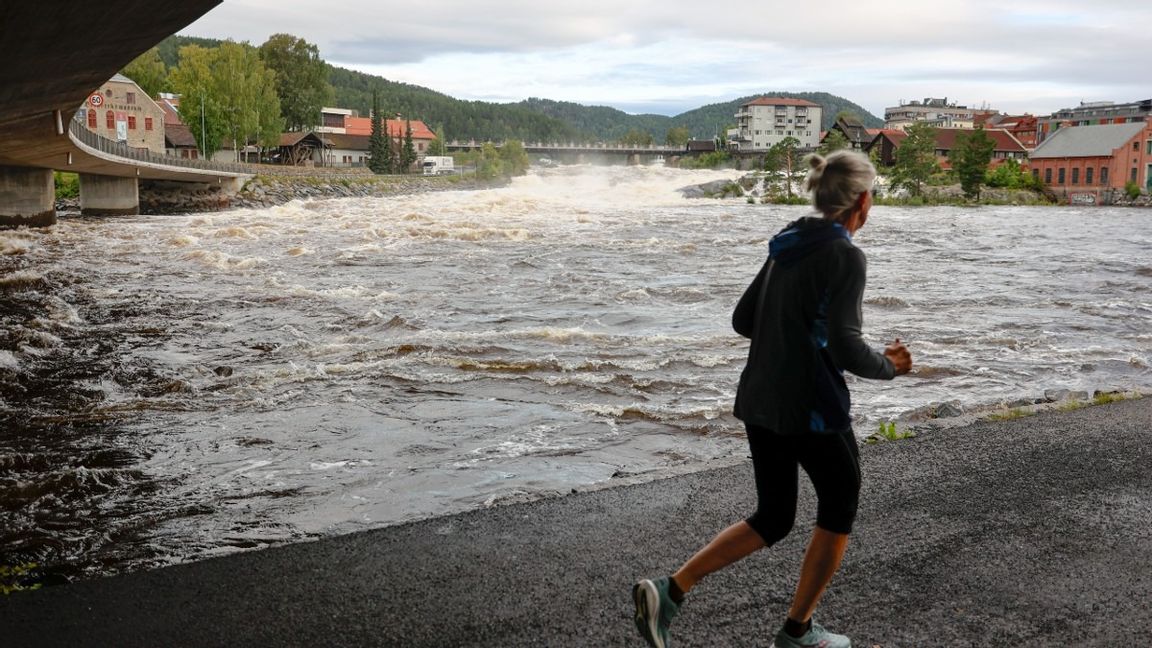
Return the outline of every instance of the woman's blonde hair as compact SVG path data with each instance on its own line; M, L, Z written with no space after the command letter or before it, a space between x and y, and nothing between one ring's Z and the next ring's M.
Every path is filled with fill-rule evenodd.
M812 193L814 208L828 217L835 217L848 211L863 193L871 191L876 175L876 170L868 158L863 154L848 150L838 150L825 157L818 154L812 154L806 158L811 168L806 180L805 188Z

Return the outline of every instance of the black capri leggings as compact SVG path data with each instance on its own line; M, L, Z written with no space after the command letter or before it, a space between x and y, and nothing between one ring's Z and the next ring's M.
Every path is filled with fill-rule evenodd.
M802 466L812 482L818 498L817 525L830 532L849 534L856 516L861 478L857 443L851 430L840 433L803 433L791 435L778 434L769 429L753 425L746 425L755 474L758 508L746 521L770 546L788 535L794 524L798 493L798 466Z

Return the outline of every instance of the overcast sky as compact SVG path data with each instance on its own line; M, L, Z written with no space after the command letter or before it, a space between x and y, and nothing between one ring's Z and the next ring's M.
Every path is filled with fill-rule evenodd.
M934 2L883 0L764 1L600 0L453 0L403 4L362 0L226 0L180 34L261 43L274 33L291 33L317 45L323 58L330 63L430 88L457 98L507 102L536 97L615 107L631 113L648 112L673 115L707 104L776 91L824 91L843 96L882 117L885 106L932 96L1013 113L1045 114L1086 101L1129 101L1152 98L1152 0L1039 0Z

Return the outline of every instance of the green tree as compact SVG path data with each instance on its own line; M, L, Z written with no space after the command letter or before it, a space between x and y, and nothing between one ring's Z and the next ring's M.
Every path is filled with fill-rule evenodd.
M222 107L218 101L213 78L214 51L195 45L182 47L179 54L179 63L171 72L169 79L172 89L181 95L181 115L196 139L202 157L209 158L219 149L226 132Z
M149 97L155 97L166 90L167 84L168 69L161 58L158 47L153 47L139 56L126 66L121 72L125 76L133 80Z
M275 73L275 86L287 128L294 131L310 129L319 124L321 108L332 101L335 93L328 79L328 69L324 61L320 58L317 46L293 35L280 33L272 35L259 49L259 53L266 66Z
M668 129L665 139L665 144L669 146L680 147L685 147L690 139L690 131L685 127L679 126Z
M434 156L443 156L447 155L446 150L444 131L443 125L439 125L434 133L434 140L428 144L427 155Z
M765 156L765 170L774 173L782 173L786 191L789 198L793 196L792 184L799 180L804 170L799 149L800 141L793 137L787 137L770 147Z
M518 140L511 139L506 141L499 151L500 159L502 163L504 175L511 176L517 176L526 174L529 166L529 159L526 151L522 143Z
M958 176L962 189L967 197L979 199L980 189L988 172L988 167L993 155L995 147L995 142L985 131L981 125L969 133L964 133L957 136L955 146L951 156L952 166Z
M379 93L374 91L371 118L371 130L369 140L369 148L368 167L374 174L385 174L391 172L391 156L390 147L386 139L380 111Z
M504 175L504 166L499 151L490 141L482 145L479 156L476 163L476 172L478 177L482 179L494 179Z
M654 140L653 136L649 132L633 129L623 135L619 140L620 144L626 146L645 146L653 144Z
M839 129L835 129L828 131L818 150L823 156L837 150L849 148L850 142Z
M401 172L406 173L410 172L418 157L415 147L410 119L407 119L406 124L403 143L401 151L400 168Z
M263 147L277 147L283 126L278 97L275 92L274 75L264 65L255 49L248 45L226 41L217 48L209 50L195 46L184 47L180 53L180 62L170 76L173 88L182 95L183 114L206 156L217 150L222 140L230 140L237 153L246 144L253 143ZM198 102L203 107L201 124L195 123Z
M921 196L923 186L938 168L936 157L936 128L924 123L917 123L908 127L906 131L907 135L896 152L894 165L892 171L892 185L906 188L912 196Z

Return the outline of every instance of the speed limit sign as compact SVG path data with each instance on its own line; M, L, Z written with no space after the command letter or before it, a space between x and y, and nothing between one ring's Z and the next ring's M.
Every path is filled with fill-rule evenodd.
M89 98L89 102L91 106L99 108L103 103L104 99L102 95L97 93L98 94L92 94Z

